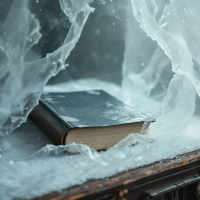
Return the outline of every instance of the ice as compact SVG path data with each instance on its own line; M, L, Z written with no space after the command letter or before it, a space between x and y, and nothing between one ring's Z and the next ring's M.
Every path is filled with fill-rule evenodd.
M91 78L87 78L89 79L80 79L76 81L71 81L53 85L49 85L45 86L44 91L45 92L66 92L92 90L101 90L101 89L117 97L117 98L122 99L121 90L121 89L118 85L97 79Z
M191 1L193 2L179 0L168 2L168 4L163 10L161 6L156 7L157 11L162 10L162 15L158 18L156 18L157 15L151 13L150 6L157 3L152 1L147 2L143 1L132 0L133 11L135 16L143 30L145 30L148 36L157 41L158 45L163 49L165 53L170 59L172 63L172 71L175 73L169 85L166 96L162 103L161 111L161 115L151 130L152 134L159 134L169 135L173 137L178 137L182 134L194 113L195 107L196 93L199 94L199 84L198 67L196 67L200 61L197 54L199 47L199 36L196 25L199 14L198 9L197 9L200 5L199 1ZM182 123L176 123L177 119L181 119ZM185 23L187 23L187 29Z
M66 0L60 0L60 5L62 10L69 18L71 22L71 27L64 41L62 46L52 53L49 54L44 58L29 62L25 62L25 56L32 46L38 42L41 36L39 22L35 17L28 9L28 1L20 0L15 1L7 1L1 4L2 9L6 9L9 11L1 19L5 18L0 26L0 65L0 95L0 137L11 132L22 123L25 122L28 115L35 105L37 104L44 87L49 79L54 76L61 70L65 68L65 61L74 47L80 36L85 23L89 15L93 10L89 5L90 0L76 1Z
M104 152L98 153L86 146L80 144L78 145L72 144L65 146L53 146L43 133L30 121L18 128L14 133L4 137L0 142L1 151L0 180L1 189L0 194L3 199L22 198L31 198L54 191L60 191L71 186L84 183L87 179L96 179L111 176L119 172L152 163L156 161L162 161L163 159L172 158L180 154L194 150L199 148L200 134L199 120L197 117L192 119L183 135L178 140L170 139L170 145L164 140L156 140L152 141L150 137L134 133L130 135L112 148ZM67 154L67 149L72 147L77 149L81 153L72 156ZM36 139L41 136L41 140ZM139 142L139 143L132 146L132 144L136 143ZM122 145L127 144L126 147Z
M181 154L199 149L200 134L200 98L200 59L199 54L200 46L200 38L199 14L200 2L196 0L159 0L138 0L112 1L112 10L108 9L106 1L99 1L101 5L105 5L106 12L110 14L110 26L116 28L118 20L124 20L126 29L125 34L125 47L122 74L122 85L117 85L111 81L107 82L93 77L74 80L44 87L50 77L66 66L65 62L80 36L84 25L89 15L93 10L89 5L89 0L80 1L60 0L61 8L71 21L71 28L62 46L44 58L25 63L26 53L38 42L41 35L39 31L40 27L38 20L28 9L27 1L18 0L0 2L0 6L4 6L0 28L0 113L1 136L9 133L17 127L12 133L0 138L0 193L1 199L32 198L55 191L60 191L71 186L82 184L88 180L108 177L120 172L135 168L166 159L174 158ZM49 101L48 92L63 92L102 89L152 117L157 118L147 131L148 120L144 125L140 133L133 133L105 152L98 152L82 144L71 144L64 146L55 146L30 120L18 127L22 122L26 121L26 117L38 100L43 89ZM108 56L104 61L102 56L94 55L93 61L103 65L109 66L108 61L112 57L106 48L101 53ZM70 155L67 150L79 151L78 155ZM100 37L102 30L98 29L93 31ZM115 72L115 66L111 66L110 72ZM99 40L100 45L105 40ZM120 36L116 33L116 39ZM120 55L114 55L114 59ZM86 73L91 74L90 69Z
M73 121L78 122L79 120L73 117L65 116L61 116L64 120L69 121Z
M123 80L122 84L123 100L128 104L130 104L137 108L140 107L140 110L150 115L156 115L159 111L160 103L166 94L166 91L168 87L168 82L167 77L171 75L170 72L170 60L165 54L161 47L157 45L157 43L147 36L145 32L141 29L140 25L134 17L132 9L128 9L126 14L127 27L125 42L125 48L123 66ZM165 78L163 81L163 74L165 72ZM164 91L161 87L161 80L162 82L162 87L164 87ZM131 1L129 5L131 8ZM154 91L154 93L151 92ZM140 101L137 100L140 99Z

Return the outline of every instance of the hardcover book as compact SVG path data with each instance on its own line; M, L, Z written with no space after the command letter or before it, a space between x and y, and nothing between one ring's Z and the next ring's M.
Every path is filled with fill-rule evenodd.
M84 144L96 150L102 150L113 146L131 133L140 133L141 130L145 121L152 122L154 120L132 107L127 105L121 101L102 90L94 90L88 91L62 93L43 93L38 105L33 110L28 117L57 145L63 144L63 145L72 143L72 142Z

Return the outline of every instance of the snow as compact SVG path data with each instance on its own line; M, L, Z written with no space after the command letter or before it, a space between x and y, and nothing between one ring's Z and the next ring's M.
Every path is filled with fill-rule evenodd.
M60 191L65 188L72 186L81 184L90 179L95 179L108 177L122 171L135 168L165 159L173 158L184 153L199 149L200 132L200 128L199 124L200 120L198 117L193 117L183 134L179 137L175 139L166 135L158 136L148 135L144 133L133 133L113 147L104 152L99 153L81 144L74 144L63 146L54 146L48 138L29 120L11 134L1 138L0 143L1 148L0 167L0 184L1 186L0 195L3 199L22 198L31 198L55 191ZM76 148L81 154L69 155L65 152L69 148ZM107 89L112 88L113 84L104 82L103 86L107 85ZM102 81L96 80L95 86L101 87ZM47 86L45 90L53 89L55 86ZM89 88L90 80L85 79L85 86L87 83ZM82 89L78 81L73 84ZM64 88L70 87L61 87L64 93ZM62 85L66 85L72 83L70 82ZM90 89L95 89L91 85ZM137 143L137 145L131 145Z

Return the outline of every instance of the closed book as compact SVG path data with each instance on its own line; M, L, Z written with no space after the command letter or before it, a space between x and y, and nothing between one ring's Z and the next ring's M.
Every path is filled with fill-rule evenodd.
M145 121L151 122L154 120L132 107L127 105L118 99L101 90L93 90L91 91L86 91L62 93L43 93L38 105L33 110L30 114L29 117L56 145L63 145L73 143L84 144L96 150L102 150L113 146L131 133L140 133Z

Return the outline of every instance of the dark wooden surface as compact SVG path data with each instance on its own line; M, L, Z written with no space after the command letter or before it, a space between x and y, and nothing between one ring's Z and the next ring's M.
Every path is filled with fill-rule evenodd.
M128 194L125 199L131 199L136 200L143 199L143 193L148 190L163 186L188 177L196 175L199 175L200 169L200 150L199 150L182 155L178 156L177 158L165 160L161 162L158 162L135 169L125 172L120 173L114 176L103 179L97 180L88 180L85 184L79 185L63 190L61 193L57 192L53 192L49 194L33 199L36 200L45 200L49 199L56 200L62 200L67 199L71 200L82 199L80 200L87 199L106 199L112 199L118 192L128 188Z

